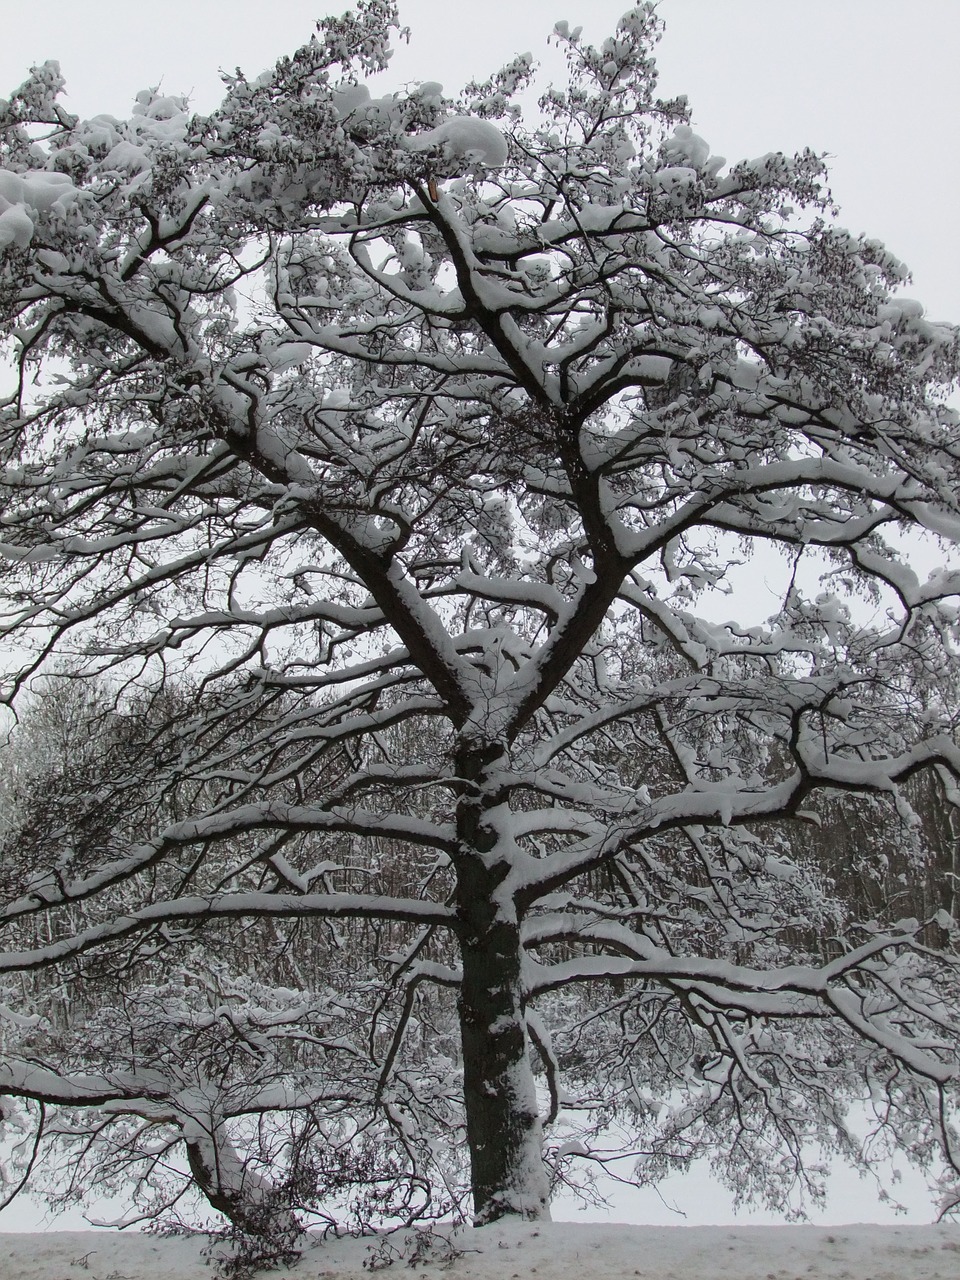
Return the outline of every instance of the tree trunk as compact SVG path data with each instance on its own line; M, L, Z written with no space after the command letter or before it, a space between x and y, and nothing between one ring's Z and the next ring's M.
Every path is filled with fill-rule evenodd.
M220 1212L240 1231L252 1238L282 1249L291 1248L304 1232L295 1214L283 1203L273 1187L241 1158L221 1123L213 1123L208 1131L197 1126L183 1126L190 1171L197 1186L212 1207Z
M484 806L478 798L479 788L458 807L460 854L457 867L462 979L459 1006L464 1069L464 1093L475 1218L477 1226L511 1214L530 1219L549 1218L549 1185L542 1153L543 1136L524 1018L519 924L513 899L505 884L512 866L511 853L515 850L506 824L509 808L496 800Z

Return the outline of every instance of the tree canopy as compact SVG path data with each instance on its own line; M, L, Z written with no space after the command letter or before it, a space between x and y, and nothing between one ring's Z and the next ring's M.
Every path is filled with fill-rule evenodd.
M907 272L881 245L835 225L822 159L810 152L726 163L691 129L686 101L657 99L654 6L638 5L597 48L559 23L570 78L524 111L535 69L525 57L452 99L434 82L383 94L360 78L384 70L395 9L387 0L365 0L259 79L229 78L221 108L200 117L181 98L145 91L128 120L67 114L57 64L45 63L0 109L0 312L17 375L0 412L0 587L11 706L56 666L111 691L115 712L150 724L149 742L93 754L70 823L35 822L29 859L5 845L2 973L59 969L131 983L271 921L326 958L330 923L354 921L379 930L367 972L368 1060L353 1082L396 1135L464 1132L475 1220L542 1215L572 1161L606 1162L612 1123L650 1178L706 1149L739 1188L787 1204L811 1139L868 1162L847 1125L846 1102L862 1096L912 1157L960 1176L954 1132L960 1022L955 923L943 903L922 920L859 908L792 834L806 823L844 823L843 796L866 797L906 845L918 827L903 783L928 769L957 800L957 571L911 568L910 533L946 546L960 534L960 434L949 396L960 371L960 334L899 294ZM156 1075L83 1062L42 1039L0 1067L0 1090L65 1106L113 1100L149 1114ZM279 1086L277 1108L319 1104L335 1053L322 1045ZM745 621L732 583L748 558L780 595L766 622ZM435 986L457 1031L450 1043L417 1012ZM304 991L303 1018L330 1015L323 993Z

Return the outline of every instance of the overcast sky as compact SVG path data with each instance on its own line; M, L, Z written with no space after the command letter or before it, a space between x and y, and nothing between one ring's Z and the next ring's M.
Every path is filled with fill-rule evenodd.
M960 2L956 0L664 0L659 7L668 27L659 51L664 95L688 94L697 130L728 160L805 146L830 153L834 192L846 226L880 238L915 271L911 293L923 301L931 317L960 321L960 258L956 227L960 195ZM0 50L0 93L18 85L30 63L58 57L68 81L68 107L81 114L127 115L136 90L161 83L168 92L187 92L199 110L211 109L220 96L219 68L239 66L252 76L307 39L329 0L169 0L154 6L124 0L45 0L31 7L5 3ZM414 79L439 79L450 93L471 77L487 75L519 50L547 55L546 36L560 17L582 25L594 41L612 32L627 0L401 0L401 19L412 28L412 42L399 48L383 88Z

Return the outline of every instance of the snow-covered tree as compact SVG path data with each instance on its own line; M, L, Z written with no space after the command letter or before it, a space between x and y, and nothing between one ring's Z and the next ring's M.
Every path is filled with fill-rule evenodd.
M366 1227L385 1218L437 1217L460 1207L442 1188L462 1186L462 1178L448 1178L454 1161L428 1147L436 1070L418 1070L416 1091L403 1069L378 1091L379 1064L368 1053L369 1014L354 990L341 997L329 986L313 992L271 987L231 973L207 953L168 965L172 976L151 983L144 975L127 991L117 981L83 975L99 1005L56 1032L39 1016L15 1018L9 1006L0 1009L5 1054L0 1073L0 1093L44 1106L41 1124L14 1143L7 1184L20 1183L20 1171L30 1164L31 1188L54 1208L109 1197L120 1200L119 1226L144 1221L195 1224L216 1209L237 1239L263 1253L290 1253L308 1222ZM15 1019L19 1036L8 1034Z
M464 1110L476 1220L547 1213L550 1168L606 1156L590 1143L612 1113L643 1141L647 1176L721 1138L730 1179L783 1202L811 1136L857 1154L844 1127L843 1099L863 1093L913 1156L960 1171L953 1135L960 1020L952 919L859 918L788 834L796 822L837 819L836 793L881 796L906 829L917 824L900 784L929 768L956 797L956 573L944 566L922 581L907 562L905 530L950 542L960 530L957 414L946 403L960 367L959 334L898 295L905 269L879 245L836 228L818 156L774 154L728 166L690 128L686 102L656 99L654 8L641 4L595 49L561 23L570 84L547 90L532 124L515 103L533 73L526 57L452 100L434 83L382 95L358 78L384 69L394 8L369 0L259 79L231 78L220 110L197 117L180 98L143 93L130 120L73 118L57 101L59 69L45 63L2 108L0 306L19 376L1 416L0 533L10 700L63 656L112 680L118 702L194 670L203 692L170 728L178 747L137 777L138 828L20 871L6 906L9 972L163 946L225 919L357 920L383 930L402 1006L382 1067L388 1071L429 984L456 991ZM767 622L719 621L738 563L753 554L782 597ZM581 1137L545 1143L544 1127L586 1109ZM37 914L48 934L24 949L17 929ZM193 809L170 820L163 800L176 791Z
M35 1130L16 1111L7 1118L14 1146L5 1180L11 1196L29 1169L31 1190L55 1208L108 1196L126 1198L118 1220L191 1223L214 1210L228 1219L227 1235L240 1247L235 1260L290 1257L307 1221L365 1227L386 1217L410 1221L460 1211L464 1190L459 1117L452 1103L453 1058L411 1034L391 1052L398 1013L408 998L383 955L383 935L315 929L309 935L282 920L224 922L199 945L173 937L107 964L85 956L64 967L6 976L0 983L0 1092L43 1107ZM108 690L63 670L36 689L0 759L7 802L0 854L8 884L17 882L25 865L72 865L136 834L145 819L138 796L144 773L159 769L177 743L170 730L197 695L188 687L167 686L159 700L129 699L120 714ZM196 806L196 790L173 787L162 798L164 820L173 821ZM20 948L44 939L42 918L28 917L18 923ZM241 852L235 843L220 853L225 871ZM157 809L158 792L146 787L145 805ZM73 928L83 923L83 904L76 905Z

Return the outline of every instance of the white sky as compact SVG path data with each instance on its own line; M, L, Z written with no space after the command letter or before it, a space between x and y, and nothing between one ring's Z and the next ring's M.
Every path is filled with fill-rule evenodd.
M831 154L832 186L846 226L882 239L915 273L910 293L923 301L931 318L960 321L960 245L956 230L960 194L960 0L719 0L660 0L667 31L660 47L661 89L665 97L685 92L692 103L695 127L728 162L774 150L793 151L805 145ZM160 5L139 5L130 0L44 0L33 7L1 0L0 94L17 87L32 63L58 57L68 81L67 107L77 113L127 115L137 90L160 83L169 93L186 92L199 110L209 110L220 98L219 67L239 67L252 76L306 40L328 0L169 0ZM401 0L401 19L413 28L410 46L401 45L383 82L385 90L410 79L440 80L451 93L472 77L485 77L518 51L547 55L545 40L557 18L584 25L586 36L598 41L611 32L629 0ZM873 1189L850 1185L833 1203L833 1221L868 1216ZM706 1188L690 1185L685 1196L678 1185L675 1199L687 1201L691 1221L704 1220L696 1206ZM5 1229L29 1226L30 1213L15 1222L8 1213ZM916 1198L914 1221L928 1216Z
M686 92L693 106L695 126L727 160L807 146L832 154L833 189L847 226L880 238L915 271L911 294L923 300L931 318L960 321L960 254L955 227L960 198L960 2L950 0L660 0L667 31L659 51L664 95ZM70 108L80 114L127 114L137 89L160 83L170 92L187 92L198 109L210 109L219 98L218 68L240 66L252 76L308 38L325 7L341 12L349 0L169 0L155 7L124 0L46 0L31 7L6 1L0 50L0 94L18 86L31 62L58 57L67 76ZM437 79L453 92L468 78L487 75L518 51L546 52L545 38L558 18L567 18L595 41L610 33L629 0L401 0L401 17L413 30L411 45L400 47L384 87L414 79Z

